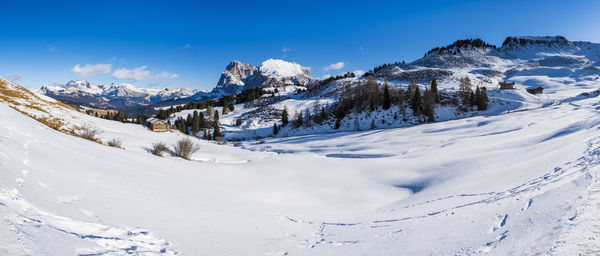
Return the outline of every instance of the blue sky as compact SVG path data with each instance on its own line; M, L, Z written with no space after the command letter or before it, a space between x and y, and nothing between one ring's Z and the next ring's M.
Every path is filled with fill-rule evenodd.
M213 88L227 64L233 59L256 65L269 58L281 59L309 66L314 77L339 74L346 71L367 70L384 63L399 61L412 61L421 57L428 49L449 44L458 39L479 37L488 42L499 46L508 35L565 35L567 39L600 42L600 1L329 1L215 1L203 3L198 1L43 1L6 1L1 4L0 27L0 75L30 88L37 88L45 84L64 83L74 78L99 83L131 83L139 87L160 88L164 87Z

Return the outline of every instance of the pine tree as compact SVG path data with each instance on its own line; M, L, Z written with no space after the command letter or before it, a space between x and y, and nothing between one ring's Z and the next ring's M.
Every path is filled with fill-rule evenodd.
M459 87L459 91L463 99L463 103L466 104L466 103L470 103L471 97L473 94L471 87L472 87L471 82L471 80L466 76L464 76L464 77L460 79Z
M289 119L289 116L287 108L288 107L284 107L281 118L282 122L282 126L287 126L288 122L289 122L288 117Z
M276 123L274 123L273 130L273 135L277 135L279 131L278 127Z
M192 119L192 134L197 134L199 132L200 126L199 116L197 111L194 111Z
M305 122L303 123L308 126L310 126L311 119L311 115L310 110L308 107L306 110Z
M478 108L481 110L487 110L488 106L488 102L489 100L487 95L487 91L486 87L482 87L481 94L480 98L481 96L480 104Z
M192 115L190 114L188 114L185 121L185 125L188 126L192 126Z
M213 136L213 140L218 140L221 136L222 138L222 135L220 131L220 127L217 123L214 127Z
M478 107L478 111L481 107L481 91L478 85L476 88L476 90L474 96L474 102L471 104Z
M437 80L434 78L431 83L431 91L433 94L435 101L435 103L439 103L440 102L438 93Z
M219 123L219 115L218 111L214 111L214 116L213 120L216 125L220 124Z
M297 128L303 125L304 118L303 117L302 111L301 111L296 114L295 127Z
M204 114L203 112L199 112L198 116L199 122L199 127L202 128L207 128Z
M337 119L336 120L334 127L335 130L339 129L341 125L340 120L339 118Z
M413 115L416 116L417 116L421 115L422 111L421 95L419 91L419 87L417 85L414 89L414 93L412 98L411 101L411 107L413 111Z
M370 129L372 130L376 129L375 121L373 118L371 124Z
M239 127L242 125L242 119L241 118L237 118L236 121L236 126Z
M434 114L435 102L435 98L433 90L429 89L426 89L424 96L424 113L427 117L428 118L428 122L433 122L435 119Z
M389 84L388 86L387 80L385 83L383 97L383 109L388 110L391 106L391 98L389 88Z

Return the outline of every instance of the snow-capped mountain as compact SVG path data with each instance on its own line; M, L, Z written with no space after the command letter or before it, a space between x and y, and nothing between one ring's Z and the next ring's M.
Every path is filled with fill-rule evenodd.
M259 66L255 66L237 61L233 61L227 66L225 71L222 73L218 83L211 93L213 95L227 95L234 94L242 90L254 87L277 87L285 85L306 85L314 80L310 73L309 69L296 63L273 59L268 59ZM207 94L198 94L199 99Z
M199 91L185 88L170 88L158 89L138 88L130 84L119 84L99 85L84 81L70 81L64 85L42 86L37 92L65 102L101 108L123 108L143 106L162 102L190 97Z
M526 88L539 86L545 83L546 87L555 85L558 80L580 81L584 82L599 76L600 50L600 44L587 42L569 41L561 36L544 37L528 36L520 37L507 37L501 47L490 45L478 39L472 40L459 40L449 46L431 49L424 57L409 63L399 63L387 64L377 68L370 73L377 78L406 82L412 79L425 83L435 78L445 84L457 86L457 79L466 75L477 81L482 81L484 86L496 86L499 81L504 80L517 81L517 85ZM549 80L554 80L553 84L544 82Z

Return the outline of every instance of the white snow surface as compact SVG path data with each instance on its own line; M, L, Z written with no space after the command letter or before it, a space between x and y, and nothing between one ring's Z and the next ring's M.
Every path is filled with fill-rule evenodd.
M596 93L590 97L577 97L540 108L491 116L481 116L403 128L267 139L263 142L242 142L240 148L193 139L202 149L188 161L171 156L157 157L147 152L152 142L163 141L170 144L185 136L176 132L154 133L140 126L99 119L67 109L57 109L49 113L76 125L91 124L101 130L100 139L122 138L123 149L109 147L58 132L0 103L0 211L0 255L7 255L414 255L521 255L540 254L563 255L600 255L598 220L599 199L600 120L598 99Z
M300 76L305 75L309 70L294 62L287 62L282 60L276 59L269 59L265 61L259 66L260 70L265 76L269 76L278 78L282 78Z

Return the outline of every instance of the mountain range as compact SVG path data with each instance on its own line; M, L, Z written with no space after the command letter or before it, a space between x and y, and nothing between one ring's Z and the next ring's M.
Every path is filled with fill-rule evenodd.
M436 78L442 86L454 87L462 76L470 76L484 86L496 86L499 81L510 80L527 87L547 86L574 81L584 87L588 80L600 74L600 44L580 41L569 41L561 36L512 36L506 38L500 47L486 43L480 39L471 39L459 40L447 46L431 49L421 58L409 63L401 62L384 64L369 71L364 76L372 75L375 79L401 82L408 82L413 79L420 83L427 83ZM53 86L43 86L38 92L68 103L101 108L125 108L164 105L217 98L226 95L231 95L252 87L268 88L289 85L305 86L319 85L321 91L329 91L331 96L340 90L342 85L333 81L324 84L311 76L309 69L296 63L273 59L269 59L256 66L237 61L233 61L227 65L216 86L210 91L183 89L141 89L128 84L95 85L84 81L71 81L63 85Z

